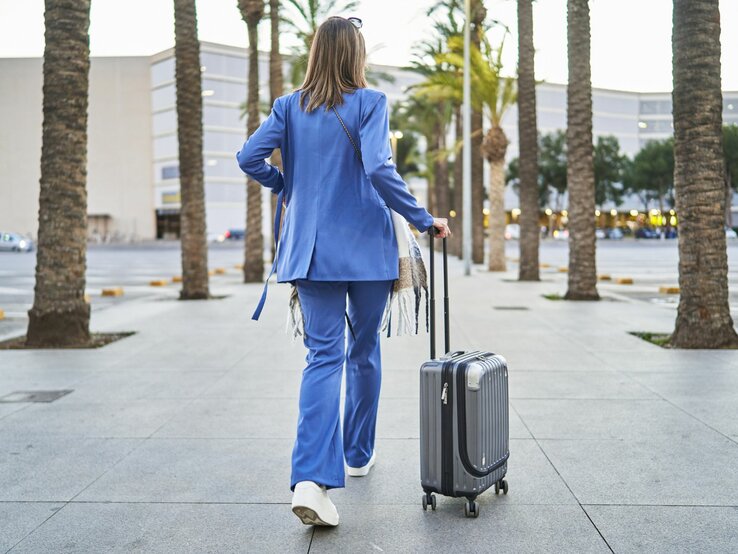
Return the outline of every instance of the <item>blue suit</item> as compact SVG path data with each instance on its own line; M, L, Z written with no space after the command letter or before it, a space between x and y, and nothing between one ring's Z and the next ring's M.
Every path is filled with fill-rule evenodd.
M304 315L305 345L309 351L302 379L297 437L293 448L291 490L298 481L310 480L331 488L344 486L344 458L351 467L364 466L372 455L381 377L379 330L383 310L394 280L398 278L398 249L389 207L395 210L422 232L428 230L434 219L411 195L391 158L387 98L382 92L366 88L343 94L344 103L336 107L361 152L361 161L334 112L321 107L307 114L299 105L299 90L276 99L270 115L250 137L237 154L238 164L246 174L286 199L287 208L276 259L277 281L295 283ZM344 362L346 366L346 399L342 429L339 414L340 391ZM265 161L276 147L281 149L283 173ZM348 314L354 330L346 345L344 313L348 297Z

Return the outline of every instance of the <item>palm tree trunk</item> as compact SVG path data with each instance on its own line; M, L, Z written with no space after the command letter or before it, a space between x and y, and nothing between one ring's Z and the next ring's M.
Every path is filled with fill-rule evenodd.
M568 63L569 71L567 95L567 175L569 194L569 259L568 288L565 298L569 300L598 300L596 272L595 199L595 191L593 159L591 78L590 55L590 25L588 0L568 0Z
M483 212L484 200L484 161L482 153L483 131L483 115L481 111L473 111L471 115L471 153L472 217L472 262L480 264L484 262L484 216Z
M262 229L262 212L261 185L255 180L247 178L247 203L245 249L245 261L243 270L244 282L259 282L263 280L264 258L264 239ZM263 0L241 0L239 4L241 7L242 15L247 24L249 40L249 64L247 110L247 131L249 136L254 133L260 124L259 109L258 41L257 25L263 15L264 5Z
M488 271L506 271L505 248L505 210L504 201L505 179L504 158L501 160L494 160L490 165L489 208L490 212L489 217L489 248Z
M532 0L518 0L518 49L519 53L518 72L518 110L520 201L521 212L519 217L520 227L520 238L519 281L539 281L539 240L540 234L539 223L537 122L534 59Z
M279 30L279 22L280 0L269 0L270 30L270 81L269 79L271 103L273 105L277 98L283 94L283 63L280 51ZM271 156L271 163L276 166L281 170L282 168L280 149L276 149ZM270 221L274 220L276 214L277 202L277 195L272 194L270 205ZM274 240L271 248L273 261L275 253Z
M483 143L483 150L490 165L490 182L488 194L489 200L489 248L488 271L506 271L504 230L505 226L505 208L504 204L505 176L504 165L506 153L509 142L498 122L492 122L492 126L488 132Z
M197 33L197 21L195 0L174 0L175 19L176 99L177 109L181 205L180 214L181 236L182 288L180 295L181 300L204 299L209 298L208 266L203 165L203 141L200 49Z
M38 243L33 307L29 310L29 320L25 345L31 347L82 346L89 344L90 305L84 299L85 286L87 221L86 167L87 163L87 111L88 105L90 0L45 0L45 44L43 70L43 114Z
M484 161L482 152L483 134L483 114L481 110L472 112L471 117L471 175L472 197L472 262L480 264L484 262L484 216L483 212L484 196ZM484 31L484 22L486 18L486 9L482 0L472 0L471 5L471 25L470 40L474 48L481 49L481 38Z
M738 339L730 313L728 294L726 239L724 230L725 190L725 172L722 142L722 115L720 21L719 0L673 0L673 100L676 209L679 215L679 271L680 299L674 332L670 340L671 346L682 348L713 348L738 347Z
M462 251L463 237L463 219L462 215L463 201L463 146L456 151L455 155L453 171L453 181L454 185L453 196L453 208L455 212L455 216L451 222L452 228L452 233L449 244L449 249L451 253L461 258L463 255ZM454 115L455 127L455 141L457 145L462 140L463 130L463 123L460 106L456 106Z

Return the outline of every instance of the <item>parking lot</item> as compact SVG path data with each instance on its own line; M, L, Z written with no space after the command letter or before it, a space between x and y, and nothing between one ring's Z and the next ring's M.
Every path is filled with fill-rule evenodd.
M173 241L158 241L142 244L90 245L88 249L87 291L94 312L118 303L152 298L177 299L179 286L171 283L171 278L181 274L179 242ZM608 297L623 295L674 309L678 302L678 295L659 294L659 286L678 285L678 259L677 242L673 240L640 240L626 239L621 241L600 240L597 245L598 273L612 276L612 281L601 281L599 287L601 294ZM27 310L32 306L34 281L35 253L19 253L1 252L0 257L0 307L5 313L5 319L0 320L0 339L22 334L27 324ZM222 268L226 273L211 276L211 292L217 295L219 285L239 283L242 273L234 267L243 261L243 241L231 241L224 243L212 243L209 250L209 265L211 269ZM550 284L552 294L564 294L566 287L566 274L560 269L567 266L568 250L566 241L542 240L540 257L542 281ZM732 312L738 321L738 240L729 240L728 245ZM517 241L507 241L508 265L511 279L516 277L518 249ZM117 297L101 297L102 288L123 287L124 295ZM150 286L150 280L169 279L171 284L163 287ZM633 285L619 285L615 282L620 276L633 278ZM476 266L475 270L483 272L483 266Z

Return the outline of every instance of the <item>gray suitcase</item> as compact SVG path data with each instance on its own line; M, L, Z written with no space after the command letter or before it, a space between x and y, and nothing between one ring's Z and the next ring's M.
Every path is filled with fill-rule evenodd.
M508 373L506 360L500 355L482 351L449 351L448 285L446 239L443 239L444 308L445 356L435 359L435 275L433 247L434 238L430 237L430 327L431 359L422 364L420 372L420 439L421 483L424 493L422 500L423 509L436 508L435 493L453 497L467 497L464 512L467 517L477 517L480 511L475 497L494 485L496 495L500 490L507 495L508 485L505 479L509 449Z

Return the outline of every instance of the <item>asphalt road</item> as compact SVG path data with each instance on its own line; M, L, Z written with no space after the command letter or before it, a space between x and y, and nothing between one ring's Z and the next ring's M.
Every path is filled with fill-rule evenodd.
M87 293L90 297L93 311L105 309L117 303L146 298L177 299L179 286L171 283L164 287L151 287L148 282L157 279L168 279L181 274L179 242L173 241L157 241L143 244L93 245L88 246ZM675 309L679 296L659 294L659 285L678 285L678 254L676 241L642 240L625 239L621 241L599 240L597 247L598 274L610 274L614 280L618 277L632 277L635 284L615 286L604 282L600 288L603 294L620 294ZM0 307L5 313L5 319L0 320L0 339L22 334L27 325L27 312L33 301L35 253L0 253ZM241 272L233 266L243 261L243 241L209 245L209 265L211 269L225 268L226 274L211 276L211 292L217 295L219 283L235 283L240 281ZM546 240L541 243L540 263L551 266L540 271L542 279L551 283L552 292L564 293L566 277L558 268L567 266L568 248L565 241ZM734 319L738 322L738 240L728 240L731 303ZM512 279L517 275L518 241L508 241L507 252L510 259L508 267ZM123 287L124 295L120 297L101 297L101 290L108 287ZM482 265L475 269L482 272Z

